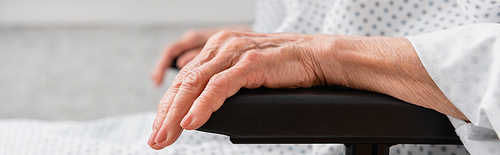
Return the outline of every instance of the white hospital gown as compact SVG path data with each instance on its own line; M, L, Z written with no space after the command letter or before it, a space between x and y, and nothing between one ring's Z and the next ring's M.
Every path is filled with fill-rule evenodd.
M257 0L256 18L254 28L255 32L271 33L275 32L345 34L351 35L407 37L415 47L424 65L439 87L458 109L460 109L472 122L468 123L451 118L465 146L472 155L500 154L500 146L498 136L500 129L500 82L500 28L498 24L473 24L477 23L500 23L500 0L347 0ZM0 154L170 154L174 155L183 154L239 154L243 155L252 154L281 154L344 155L343 146L334 144L272 145L232 145L225 136L193 131L185 132L174 145L161 151L153 151L146 144L151 128L154 112L125 116L121 116L85 122L53 122L30 120L0 120ZM391 154L426 155L453 155L468 154L463 147L451 145L445 146L423 145L398 145L391 148Z
M470 153L476 155L489 155L500 154L500 143L498 135L500 132L500 24L477 24L451 29L444 31L431 33L417 36L408 37L414 46L427 71L442 91L450 100L472 123L467 123L450 117L456 129L457 133Z
M500 131L500 66L500 24L500 1L492 0L398 0L305 0L295 1L286 0L282 1L259 1L257 8L257 16L254 31L268 33L278 32L340 34L368 36L382 36L407 37L415 47L422 62L439 87L458 109L462 111L473 123L467 123L450 117L458 134L471 154L477 155L500 154L500 142L497 135ZM463 149L443 146L435 150L425 150L433 147L400 145L391 149L391 154L461 154L449 151ZM474 23L496 23L491 25L476 24Z

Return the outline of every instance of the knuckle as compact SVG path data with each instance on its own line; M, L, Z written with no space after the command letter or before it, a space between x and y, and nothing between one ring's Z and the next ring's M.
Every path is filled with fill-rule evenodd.
M226 39L223 43L222 47L219 50L219 52L226 53L232 53L236 51L241 51L241 47L244 46L245 46L244 41L244 39L239 37L233 37Z
M212 96L200 96L198 99L198 101L197 106L204 111L214 112L218 109L217 104L218 103L209 102L211 101L210 97L214 97Z
M159 118L164 118L166 115L167 111L166 107L165 109L162 109L158 111L157 116Z
M186 73L184 70L180 70L182 71L176 76L175 77L172 84L170 88L174 88L174 87L178 88L182 83L183 78Z
M209 85L214 88L218 88L222 86L219 85L224 82L227 82L231 79L225 74L216 74L210 78Z
M235 36L237 34L233 31L227 30L222 30L218 32L209 39L210 40L214 40L218 41L223 40L227 40L227 39Z
M239 65L243 67L247 67L256 66L262 64L262 54L256 49L251 49L253 50L248 50L243 52L239 57L232 58L230 61L231 66L234 66Z
M211 107L210 104L208 97L206 95L202 95L198 97L197 100L197 105L195 105L199 107L198 108L205 110L206 110L206 109Z
M228 30L223 30L219 31L216 35L220 37L230 37L234 35L234 31Z
M242 61L247 62L258 63L262 60L262 56L258 50L249 50L245 52L242 58Z
M211 77L208 83L205 91L209 91L213 94L222 95L225 93L223 93L226 89L228 82L229 84L231 79L227 76L228 75L218 73L220 74L215 74L215 75Z
M176 77L172 84L171 83L171 88L174 87L179 88L182 83L182 79L181 81L179 77Z
M169 108L169 112L174 113L178 112L183 111L185 110L184 106L183 106L179 104L175 104L171 105L171 107Z
M227 93L229 85L233 79L227 74L223 74L219 73L211 77L208 83L205 91L210 91L212 95L208 96L207 95L203 95L199 97L200 104L204 104L203 107L210 110L214 111L217 107L213 106L218 105L206 101L212 101L208 98L225 98L229 97Z
M228 39L227 42L228 43L230 44L228 45L238 46L244 43L246 43L247 39L240 37L232 37Z
M182 82L182 86L185 88L196 88L200 86L202 82L201 83L202 76L201 78L202 74L201 71L198 69L194 69L186 73L183 77Z

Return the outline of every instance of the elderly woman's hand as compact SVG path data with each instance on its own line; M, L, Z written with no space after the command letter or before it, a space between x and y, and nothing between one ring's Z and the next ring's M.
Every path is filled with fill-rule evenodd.
M184 67L176 77L172 85L161 100L158 109L158 114L154 122L154 128L149 143L154 149L160 149L172 144L179 136L183 129L196 129L205 123L213 112L219 108L226 98L236 93L241 87L252 88L263 86L273 88L281 88L308 87L324 83L323 78L318 71L314 59L313 51L328 50L325 45L332 44L327 38L298 34L263 34L229 31L222 31L210 38L200 54Z
M250 88L256 88L262 86L272 88L285 88L308 87L319 85L340 85L358 89L368 90L388 94L411 103L435 109L440 112L459 118L464 119L463 115L453 106L434 83L427 73L410 43L405 38L383 37L367 37L332 35L285 34L264 34L230 31L222 31L211 37L199 55L184 67L176 77L172 85L161 100L158 109L158 113L153 126L153 132L148 143L153 149L161 149L174 143L184 129L191 130L202 126L209 118L213 112L220 108L225 99L236 93L241 87Z
M195 29L186 31L177 41L168 46L164 49L162 54L159 58L158 62L155 68L151 74L151 78L157 87L162 84L164 78L165 72L172 64L174 59L177 58L176 66L180 68L184 67L187 63L191 61L201 50L206 43L209 38L216 33L222 30L230 30L247 31L251 31L250 27L244 26L234 26L230 27L222 27L203 29Z

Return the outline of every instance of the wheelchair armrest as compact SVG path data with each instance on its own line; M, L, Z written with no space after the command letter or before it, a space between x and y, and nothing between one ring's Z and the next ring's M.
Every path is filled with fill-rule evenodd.
M313 88L285 89L269 89L265 88L251 89L243 89L233 96L227 99L221 108L213 113L209 121L197 130L228 135L233 143L342 143L346 144L363 143L372 143L395 144L403 143L414 144L462 144L447 116L433 110L410 104L386 95L372 92L336 87L315 87Z

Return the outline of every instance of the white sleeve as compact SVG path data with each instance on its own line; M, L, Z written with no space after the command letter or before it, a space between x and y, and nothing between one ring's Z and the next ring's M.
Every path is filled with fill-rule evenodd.
M415 48L424 66L434 81L446 96L472 123L468 123L449 117L454 125L458 134L468 151L474 155L487 155L500 154L500 141L498 137L500 130L500 24L474 24L470 25L416 36L407 37Z

